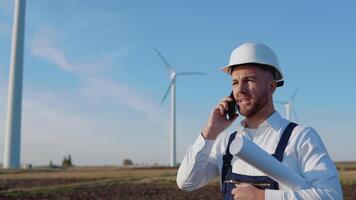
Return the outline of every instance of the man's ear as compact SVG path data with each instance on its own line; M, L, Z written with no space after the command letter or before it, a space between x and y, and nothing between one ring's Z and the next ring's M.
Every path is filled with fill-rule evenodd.
M270 87L273 93L276 89L277 87L277 82L276 81L272 81L270 85Z

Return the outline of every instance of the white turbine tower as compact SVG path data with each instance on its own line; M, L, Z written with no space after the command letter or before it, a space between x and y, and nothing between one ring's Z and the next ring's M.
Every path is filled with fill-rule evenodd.
M290 121L292 121L292 113L294 117L295 121L298 122L298 118L296 112L294 108L294 104L293 102L295 98L297 93L297 89L296 89L293 94L289 101L275 101L280 104L281 104L285 107L286 113L286 118Z
M170 121L170 166L172 167L176 166L176 90L175 92L176 85L176 80L177 76L186 75L202 75L206 73L198 72L181 72L177 73L169 64L159 51L156 49L154 49L155 51L162 60L167 68L170 74L170 77L171 81L167 90L162 99L161 104L162 105L166 98L169 92L171 92L171 96Z
M7 113L7 118L5 134L4 151L4 161L3 168L18 168L20 165L21 127L22 90L23 64L23 57L24 35L25 13L25 4L26 0L15 0L15 6L13 28L10 71L9 82L8 100Z

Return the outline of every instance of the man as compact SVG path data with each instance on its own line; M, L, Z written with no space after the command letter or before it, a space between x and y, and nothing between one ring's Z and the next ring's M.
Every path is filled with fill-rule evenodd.
M231 55L229 65L222 69L231 75L232 81L233 98L229 97L223 98L211 112L207 124L193 145L189 147L178 171L177 178L178 187L183 190L191 191L203 186L216 177L220 175L224 199L342 199L342 192L337 171L324 146L318 134L314 129L294 124L281 117L274 107L273 102L273 94L278 86L283 86L283 75L274 52L268 46L258 43L244 43L233 51ZM282 184L277 182L234 155L229 154L233 147L236 134L242 135L249 139L306 180L310 187L300 190L293 190ZM226 117L229 102L233 102L235 99L240 115L245 117L235 133L221 133L227 128L238 118L238 114L230 119Z

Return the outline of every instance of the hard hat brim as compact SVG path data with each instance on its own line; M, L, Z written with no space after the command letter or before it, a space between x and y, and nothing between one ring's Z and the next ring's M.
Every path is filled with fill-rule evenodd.
M221 67L220 69L224 72L230 75L231 75L231 68L233 67L237 67L241 65L248 64L261 64L259 63L243 63L245 64L233 65L229 65ZM281 76L277 70L276 69L278 76L276 77L277 87L280 87L284 85L284 81L282 76ZM272 66L271 66L270 67L274 69L276 68Z

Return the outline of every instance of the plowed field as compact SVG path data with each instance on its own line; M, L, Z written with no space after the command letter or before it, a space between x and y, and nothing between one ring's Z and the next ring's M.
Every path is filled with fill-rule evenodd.
M95 168L78 168L66 169L42 170L0 171L0 199L25 199L30 200L53 199L100 199L147 200L152 199L159 200L163 199L168 200L185 200L222 199L219 186L218 180L200 189L193 192L184 192L179 190L175 183L175 178L177 169L167 168L131 169L108 167L97 167ZM356 199L356 187L343 185L344 195L344 199Z

